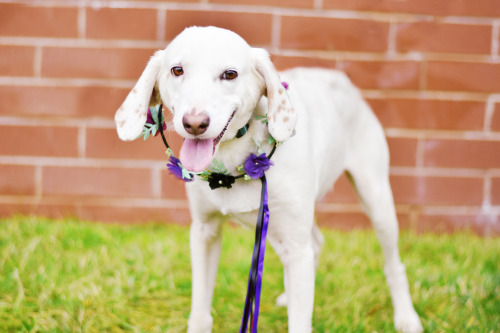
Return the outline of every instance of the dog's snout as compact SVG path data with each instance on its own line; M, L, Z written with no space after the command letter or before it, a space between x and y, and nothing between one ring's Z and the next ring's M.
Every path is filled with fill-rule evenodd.
M203 112L198 114L187 114L183 116L183 126L186 131L190 134L195 135L200 135L204 133L207 129L210 123L209 115Z

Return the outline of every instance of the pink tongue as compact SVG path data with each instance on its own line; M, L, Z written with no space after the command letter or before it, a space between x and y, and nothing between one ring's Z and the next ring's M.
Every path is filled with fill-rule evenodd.
M213 155L213 139L196 140L198 139L185 139L185 140L181 148L179 157L182 164L188 171L195 172L201 172L209 166L212 161Z

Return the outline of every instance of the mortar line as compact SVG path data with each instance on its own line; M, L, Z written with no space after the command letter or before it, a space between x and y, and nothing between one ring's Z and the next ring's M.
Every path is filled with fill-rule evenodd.
M43 175L42 166L38 164L34 166L34 185L35 183L34 194L36 200L39 200L42 196L43 179Z
M388 38L387 53L386 53L388 58L390 58L394 56L397 52L396 53L397 48L396 44L397 28L398 23L396 17L395 19L394 17L390 19L389 24Z
M152 195L157 198L161 198L162 187L162 183L161 170L162 168L157 165L151 168L151 185Z
M78 8L78 17L77 21L78 29L78 37L81 39L85 39L86 37L86 7L82 7Z
M161 8L159 8L157 12L157 40L160 41L165 41L166 33L165 34L166 25L166 21L167 11Z
M33 76L36 78L41 78L42 71L43 51L41 46L37 45L36 44L35 49L33 64Z
M499 38L500 40L500 20L497 20L493 22L492 26L492 30L491 51L491 55L492 61L497 62L500 60L499 51L500 47L499 42L500 44Z
M83 158L85 158L86 154L86 126L87 125L83 124L82 125L78 127L77 141L78 157Z
M488 100L487 100L485 108L484 124L483 131L487 133L491 132L491 125L495 110L495 106L496 98L493 96L489 96Z
M271 46L273 50L271 51L275 51L279 50L280 46L281 30L281 15L277 13L276 13L272 16L271 37Z

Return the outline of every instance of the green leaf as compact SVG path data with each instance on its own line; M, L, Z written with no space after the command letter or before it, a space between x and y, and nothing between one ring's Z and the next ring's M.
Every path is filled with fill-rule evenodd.
M262 123L267 124L268 122L268 120L267 115L259 115L254 118L257 120L262 120Z
M192 177L189 171L185 169L182 165L179 164L179 165L181 168L182 174L182 178L187 179L191 179Z
M225 167L223 163L224 162L219 162L215 159L213 159L211 169L213 172L225 174L229 174L227 169Z
M269 135L269 138L268 143L270 144L272 144L277 141L271 136L273 135Z
M150 107L152 117L156 125L160 124L159 123L158 115L159 113L158 109L156 107L152 107L151 109Z

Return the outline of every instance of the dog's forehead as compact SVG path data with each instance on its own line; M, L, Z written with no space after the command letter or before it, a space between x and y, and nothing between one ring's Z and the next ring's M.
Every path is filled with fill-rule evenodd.
M251 48L242 37L231 31L219 28L211 27L192 27L186 29L180 34L168 45L166 49L168 56L173 62L184 63L234 63L234 65L248 63L249 49Z

